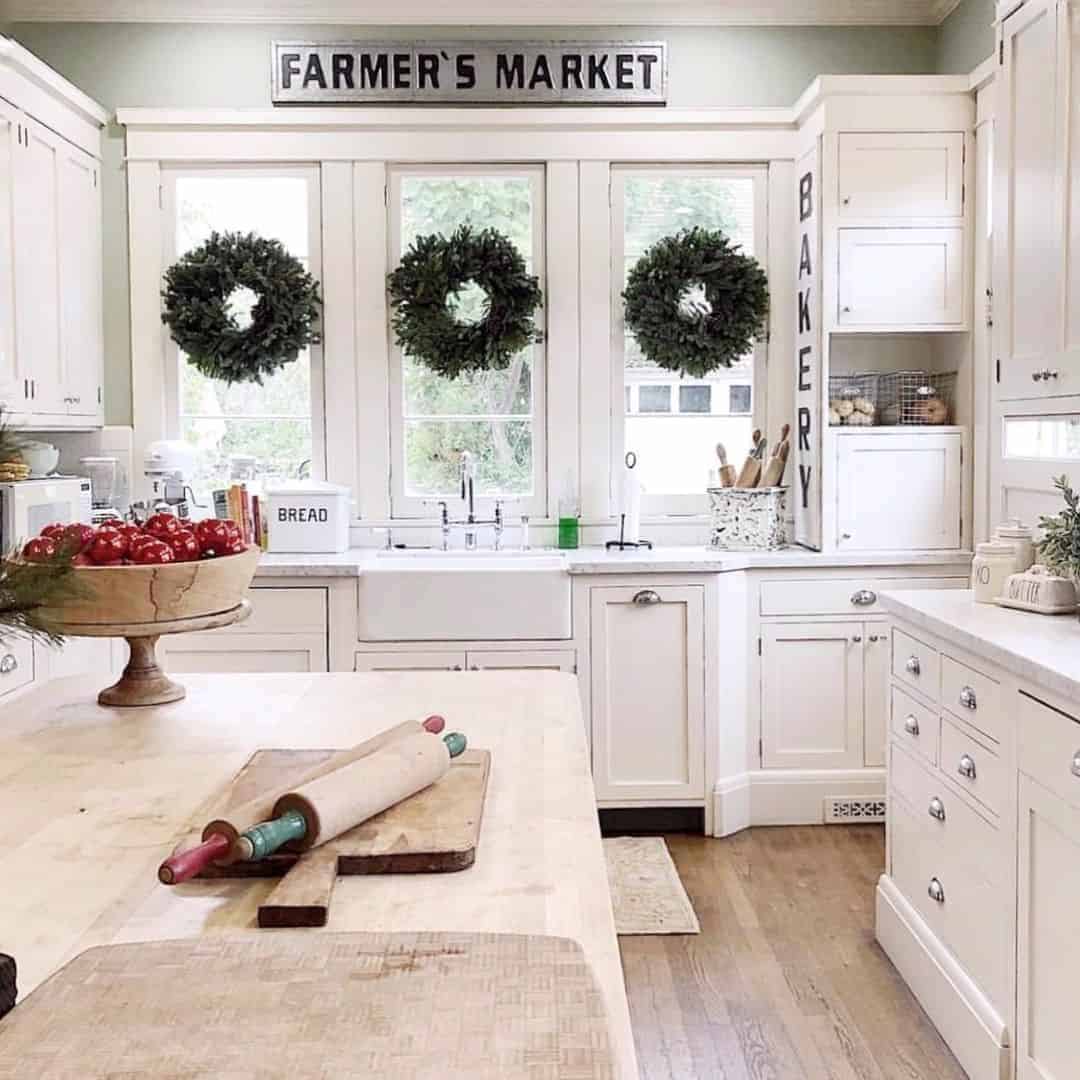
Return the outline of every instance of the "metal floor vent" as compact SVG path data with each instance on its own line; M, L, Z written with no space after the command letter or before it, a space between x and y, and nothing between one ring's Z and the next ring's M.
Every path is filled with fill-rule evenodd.
M826 797L824 801L825 823L841 823L858 822L863 823L884 822L886 818L886 802L884 798L865 799L841 797Z

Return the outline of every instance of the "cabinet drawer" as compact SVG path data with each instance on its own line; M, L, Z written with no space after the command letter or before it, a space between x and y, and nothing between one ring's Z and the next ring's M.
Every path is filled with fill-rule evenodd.
M1080 720L1021 691L1018 706L1019 769L1045 787L1074 807L1080 808Z
M927 698L935 703L939 702L940 688L940 656L935 649L902 631L894 628L892 638L892 674L901 682L915 688Z
M943 773L965 790L999 818L1007 809L1009 780L1005 764L995 753L945 716L942 720L940 759L940 767Z
M891 712L890 725L893 737L899 744L915 751L931 765L937 765L940 728L940 720L937 714L894 685L891 689Z
M941 662L941 702L946 709L996 742L1001 742L1004 723L1002 712L1001 687L997 681L947 656L943 656Z
M30 640L23 638L13 638L0 645L0 696L8 694L31 683L35 675L35 660L33 644Z
M848 615L882 614L884 610L880 601L880 592L887 590L915 590L969 587L968 578L952 578L886 579L833 579L794 581L768 581L762 583L760 591L760 613L764 616Z
M935 872L930 856L933 840L915 808L890 792L889 808L890 860L890 875L897 887L922 916L937 937L944 942L944 907L934 902L928 894L929 883Z
M1000 830L969 804L943 781L941 774L928 768L895 744L890 749L889 792L908 804L927 831L932 846L948 864L966 865L979 875L995 882L1005 883L1009 862L1005 839Z
M247 595L253 609L248 619L218 632L225 634L290 634L325 633L327 629L328 608L326 588L278 588L269 587L251 589Z

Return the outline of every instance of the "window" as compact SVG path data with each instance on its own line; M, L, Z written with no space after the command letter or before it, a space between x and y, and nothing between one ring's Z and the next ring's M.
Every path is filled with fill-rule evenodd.
M511 499L520 512L545 513L546 467L544 416L544 347L537 344L521 352L506 371L483 372L449 381L401 352L392 342L391 384L392 512L395 517L431 517L430 501L460 498L460 462L463 451L471 452L477 467L476 494L478 500ZM509 237L520 250L530 271L543 279L543 169L535 166L449 166L394 169L391 174L390 223L391 267L417 236L438 233L448 235L461 224L495 228ZM455 300L459 319L479 318L486 298L479 287L465 287ZM537 324L543 328L543 310L537 312Z
M201 375L169 340L166 382L168 436L189 442L196 450L196 475L189 480L199 502L209 508L213 491L240 479L293 478L309 468L315 476L324 475L323 424L313 424L313 417L323 415L321 349L313 346L260 385L248 383L230 385ZM315 169L238 169L222 167L197 170L175 170L165 174L166 249L170 262L205 241L212 231L240 231L280 240L316 277L320 277L318 175Z
M705 513L709 471L716 467L716 444L724 443L730 461L740 461L749 449L755 410L762 414L753 392L759 366L763 374L764 344L729 370L715 372L705 379L681 379L650 364L623 323L621 294L628 273L640 256L660 238L694 226L722 230L747 253L765 263L766 169L736 166L614 167L612 176L613 336L614 387L618 389L612 427L612 462L616 472L627 450L636 452L646 494L642 505L647 513L688 514ZM666 399L662 398L660 382L667 384Z
M1080 460L1080 416L1066 416L1026 417L1009 417L1004 420L1004 457L1012 459L1047 460Z

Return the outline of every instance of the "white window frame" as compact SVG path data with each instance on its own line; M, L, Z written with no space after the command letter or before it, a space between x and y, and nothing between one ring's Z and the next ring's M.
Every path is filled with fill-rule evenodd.
M179 179L227 174L233 177L286 177L303 179L308 186L309 273L322 284L322 214L320 169L319 165L238 165L226 163L170 163L161 165L161 173L162 251L165 265L171 266L179 256L176 240L176 184ZM321 336L309 346L310 363L312 454L310 475L318 480L326 477L326 403L324 353ZM164 439L180 439L179 348L167 332L163 337Z
M658 162L646 164L612 162L610 174L611 201L611 425L610 466L612 476L610 514L617 514L617 486L613 480L622 474L625 451L625 339L624 306L622 302L625 210L625 178L644 175L703 176L722 178L751 177L754 182L754 236L755 258L768 273L768 164L743 164ZM707 493L699 494L642 494L642 512L649 517L706 517L708 509ZM750 417L752 428L764 429L766 413L768 342L760 339L753 350L753 410ZM696 415L703 419L715 418L715 414L676 414L686 416L688 421Z
M441 164L392 164L388 166L387 184L388 222L388 269L396 267L401 259L401 183L403 178L419 176L523 176L529 179L531 190L533 252L532 271L539 279L545 301L536 313L536 324L546 332L547 291L546 258L546 164L536 162L491 164L446 162ZM497 500L515 516L524 514L543 519L547 510L547 387L548 379L546 345L543 341L533 346L532 369L532 410L533 494L527 497L476 495L475 506L478 517L491 518ZM402 352L389 328L389 351L390 515L392 519L432 519L432 507L443 499L438 496L409 496L405 490L405 429ZM451 517L459 517L460 504L452 495L448 500ZM484 420L482 414L445 419Z

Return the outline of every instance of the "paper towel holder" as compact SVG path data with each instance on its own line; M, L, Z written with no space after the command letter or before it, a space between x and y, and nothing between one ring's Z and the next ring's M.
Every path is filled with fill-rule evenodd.
M610 550L617 549L621 551L628 550L647 549L652 550L653 545L652 541L639 539L635 541L625 540L626 520L627 515L625 510L619 514L619 539L606 542L605 549ZM627 451L624 460L627 469L634 469L637 464L637 454L633 451Z

